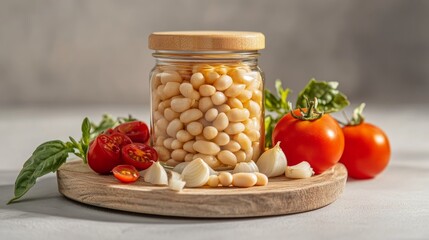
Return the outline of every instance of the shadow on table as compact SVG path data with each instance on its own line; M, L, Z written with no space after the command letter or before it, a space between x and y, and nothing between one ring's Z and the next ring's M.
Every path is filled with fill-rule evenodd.
M6 204L13 194L13 185L6 185L0 186L0 193L1 191L0 202L1 208L5 210L16 210L25 213L32 213L53 216L88 220L114 222L135 223L158 224L184 224L207 223L231 221L246 221L253 218L239 219L204 219L192 218L170 217L145 214L133 213L108 209L87 205L67 199L58 192L57 182L55 177L49 177L39 181L23 198L13 204L7 205Z

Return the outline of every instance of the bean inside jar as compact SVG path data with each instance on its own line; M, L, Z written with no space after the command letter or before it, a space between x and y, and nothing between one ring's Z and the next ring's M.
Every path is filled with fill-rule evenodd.
M262 97L263 91L263 80L260 69L256 66L258 53L252 50L251 54L228 52L224 57L222 52L215 54L197 53L174 53L158 51L154 55L158 61L151 74L151 100L152 114L151 118L152 136L151 141L159 156L159 160L164 162L168 165L174 166L184 161L191 161L196 158L201 158L211 167L215 169L233 168L238 162L254 160L258 159L264 145L263 140L264 132L263 127L264 113ZM166 47L158 42L151 45L153 39L149 39L151 49Z

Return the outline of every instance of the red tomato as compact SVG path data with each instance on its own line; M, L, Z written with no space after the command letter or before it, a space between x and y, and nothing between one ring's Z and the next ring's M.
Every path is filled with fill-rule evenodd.
M109 174L114 167L121 163L120 154L120 148L110 136L104 134L100 134L93 142L90 146L88 153L88 164L92 170L100 174Z
M121 148L124 146L129 144L132 143L131 139L127 136L124 134L118 132L114 132L109 135L113 140L116 144L117 145Z
M342 163L346 166L350 177L358 179L368 179L374 177L385 169L389 161L391 152L389 141L385 133L379 128L371 124L365 122L358 125L352 126L345 126L343 129L345 140L345 149L340 161Z
M316 120L307 121L296 119L289 112L276 124L272 137L274 145L279 141L281 141L280 145L287 158L287 164L290 166L295 165L303 161L308 161L316 174L319 174L335 165L339 160L343 152L344 146L344 138L340 125L331 116L326 114ZM295 115L300 116L302 115L298 109L294 111Z
M149 168L152 164L153 162L157 161L158 157L156 150L148 145L140 143L133 143L127 145L123 147L121 151L122 155L121 155L123 160L128 164L132 165L133 166L140 170L143 170Z
M113 169L112 171L115 178L124 183L130 183L134 182L138 179L140 175L136 168L134 166L128 165L119 165L114 168Z
M148 127L144 122L139 121L135 121L131 122L128 122L121 124L113 130L124 134L128 136L133 142L142 143L147 143L149 139L149 131Z

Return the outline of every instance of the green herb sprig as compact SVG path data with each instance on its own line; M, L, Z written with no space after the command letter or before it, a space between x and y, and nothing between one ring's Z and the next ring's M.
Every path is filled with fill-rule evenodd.
M90 122L88 118L84 119L81 125L82 136L79 142L72 137L68 137L70 141L64 142L60 140L54 140L46 142L37 147L28 160L24 164L22 169L18 175L15 182L14 197L7 203L9 204L19 199L23 196L35 185L37 178L45 175L51 172L56 172L63 163L65 163L70 154L73 154L82 159L84 163L87 163L87 154L89 149L89 145L92 140L101 133L121 123L137 120L130 115L125 118L117 118L116 120L109 115L104 114L101 120L98 124Z

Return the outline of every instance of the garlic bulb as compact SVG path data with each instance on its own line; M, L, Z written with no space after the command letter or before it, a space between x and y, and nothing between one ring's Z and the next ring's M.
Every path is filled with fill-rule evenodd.
M252 161L248 162L241 162L236 165L233 171L233 173L238 173L242 172L247 173L259 172L258 166Z
M287 160L285 155L280 147L280 140L274 147L264 152L259 158L256 164L259 169L259 173L260 172L264 174L268 177L274 177L279 176L285 173L286 166L287 164Z
M285 176L289 178L294 178L298 179L303 178L308 178L315 174L309 163L305 161L293 166L290 166L286 167Z
M186 183L185 187L200 187L206 184L209 178L210 173L209 166L200 158L196 158L191 162L183 169L182 176L183 179Z
M167 174L164 168L161 166L159 162L154 162L144 173L144 181L155 185L168 185L168 179Z
M170 171L171 175L168 185L169 189L180 192L184 187L186 183L183 181L182 177L179 173L172 171Z

